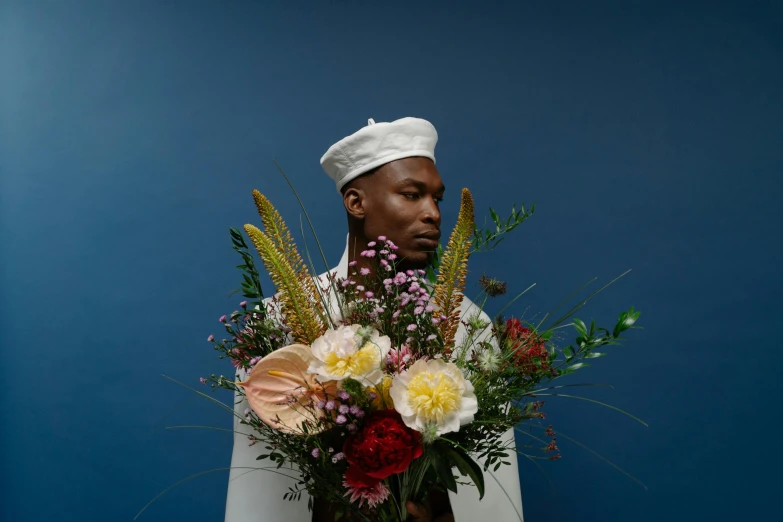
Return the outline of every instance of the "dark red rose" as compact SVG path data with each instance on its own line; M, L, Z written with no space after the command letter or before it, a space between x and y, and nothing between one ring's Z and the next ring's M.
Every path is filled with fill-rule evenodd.
M412 460L420 457L423 451L419 433L405 426L399 413L394 410L382 410L368 415L361 431L346 440L343 451L349 464L345 479L353 487L368 487L391 475L403 472L408 468Z
M532 373L538 369L533 361L533 357L539 357L541 364L541 369L547 369L549 354L545 346L545 342L533 330L522 325L518 319L514 318L508 320L506 324L506 333L510 346L514 353L518 366L526 373Z

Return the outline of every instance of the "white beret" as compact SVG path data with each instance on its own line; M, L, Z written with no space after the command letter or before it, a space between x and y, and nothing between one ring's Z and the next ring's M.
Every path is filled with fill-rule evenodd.
M375 123L373 119L368 119L368 125L351 135L344 138L330 147L320 160L321 165L325 172L335 181L338 192L349 182L359 176L379 166L402 158L418 156L430 158L435 161L434 151L438 137L434 125L423 119L408 117L391 122Z

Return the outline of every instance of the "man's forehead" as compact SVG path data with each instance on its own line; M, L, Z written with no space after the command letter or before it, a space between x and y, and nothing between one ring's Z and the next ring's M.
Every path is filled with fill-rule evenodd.
M387 164L380 168L376 177L379 182L397 187L401 187L407 185L413 185L435 191L441 191L445 190L445 186L437 169L432 161L426 158L405 158Z

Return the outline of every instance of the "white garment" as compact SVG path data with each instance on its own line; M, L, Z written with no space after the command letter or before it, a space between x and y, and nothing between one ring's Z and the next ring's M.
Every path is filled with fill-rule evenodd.
M287 478L279 473L297 477L298 471L287 466L277 469L275 464L266 460L258 461L256 456L266 452L263 441L251 446L247 436L235 432L226 507L225 522L311 522L312 515L307 506L309 496L305 490L299 501L287 501L283 497L290 487L295 487L297 479ZM449 491L449 496L456 522L505 522L522 521L521 489L519 480L517 460L512 450L510 454L510 466L501 466L494 474L491 469L484 473L485 485L485 496L480 502L477 487L458 484L458 494ZM346 277L348 265L348 249L347 246L338 267L330 271L335 277ZM245 398L235 392L235 411L241 418L249 405ZM472 302L465 296L461 308L462 317L476 312ZM240 424L239 418L234 417L234 431L252 435L253 431L249 426ZM455 337L459 340L467 333L461 323ZM513 428L504 435L504 440L513 442L514 432ZM323 284L328 284L325 273L319 276ZM247 377L243 370L238 377L242 380ZM489 322L489 317L482 312L482 319ZM479 465L483 466L483 462L478 459ZM467 476L462 480L468 482Z

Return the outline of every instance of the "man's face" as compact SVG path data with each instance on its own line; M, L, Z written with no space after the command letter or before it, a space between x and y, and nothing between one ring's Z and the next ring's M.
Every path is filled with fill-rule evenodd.
M422 157L411 157L394 161L384 165L365 179L357 178L359 188L362 194L361 208L363 212L364 234L369 241L376 240L378 236L385 236L399 247L397 253L401 266L408 268L423 268L431 255L437 248L440 232L441 216L439 208L445 189L440 176L432 160Z

